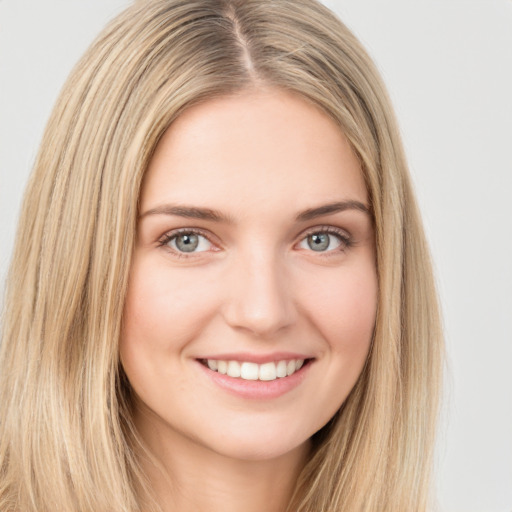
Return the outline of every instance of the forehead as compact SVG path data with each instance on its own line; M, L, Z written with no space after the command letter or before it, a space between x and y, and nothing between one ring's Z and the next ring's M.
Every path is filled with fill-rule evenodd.
M167 202L183 202L218 208L233 209L234 214L264 207L280 210L287 206L298 209L321 202L352 200L367 202L367 193L359 161L341 130L325 113L297 95L275 89L246 92L208 101L190 108L172 124L159 142L146 174L141 195L141 209L153 208Z

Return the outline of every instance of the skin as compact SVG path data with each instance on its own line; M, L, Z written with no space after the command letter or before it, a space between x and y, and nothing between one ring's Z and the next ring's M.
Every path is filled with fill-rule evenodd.
M200 104L187 110L165 133L149 166L141 192L138 237L131 270L120 349L121 362L136 394L135 424L158 462L158 469L146 459L142 460L164 511L283 511L310 450L309 438L335 414L355 384L367 358L375 322L377 295L374 236L367 194L360 164L342 132L328 116L296 95L271 88L257 89ZM226 353L266 355L284 351L303 354L312 359L298 385L278 397L267 399L243 398L218 386L197 359ZM176 229L200 230L200 246L192 253L179 252ZM170 208L175 205L215 210L223 219L185 217ZM330 245L323 251L313 250L307 240L312 233L325 234ZM349 201L347 209L340 211L298 215L324 205Z

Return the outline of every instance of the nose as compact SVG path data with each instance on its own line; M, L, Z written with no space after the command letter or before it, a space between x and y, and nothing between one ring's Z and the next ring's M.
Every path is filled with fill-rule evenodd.
M291 326L296 320L297 313L292 294L293 287L287 272L276 258L261 252L257 254L253 253L246 257L240 255L234 269L232 268L227 279L227 294L228 298L224 305L224 319L232 328L245 331L256 337L270 337Z

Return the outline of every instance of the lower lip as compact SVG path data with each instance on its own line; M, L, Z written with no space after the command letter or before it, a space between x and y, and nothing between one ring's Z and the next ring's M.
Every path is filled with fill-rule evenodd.
M247 380L240 378L234 378L211 370L198 361L198 365L208 378L225 391L242 398L259 400L272 399L280 397L291 391L299 386L306 376L312 364L311 360L292 375L276 379L271 381Z

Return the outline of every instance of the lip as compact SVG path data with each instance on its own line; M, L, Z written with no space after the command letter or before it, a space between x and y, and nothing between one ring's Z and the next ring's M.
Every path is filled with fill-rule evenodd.
M197 360L223 360L227 361L250 362L261 364L285 360L300 359L304 360L309 359L313 359L312 355L301 354L289 352L276 352L265 354L259 354L239 352L235 353L231 353L213 354L196 357Z
M270 381L255 381L238 378L234 378L211 370L200 362L200 360L196 360L197 365L201 372L217 386L229 393L243 399L260 400L268 400L278 398L290 392L299 386L306 377L313 363L313 359L309 359L308 363L291 375L286 377L280 378ZM246 359L239 354L237 358L230 357L225 359L233 360L263 363L278 360L273 358L277 355L272 354L272 358L261 359L255 360L254 355L250 358ZM225 355L221 356L210 357L210 359L219 359L224 360ZM300 359L303 357L285 357L281 359Z

